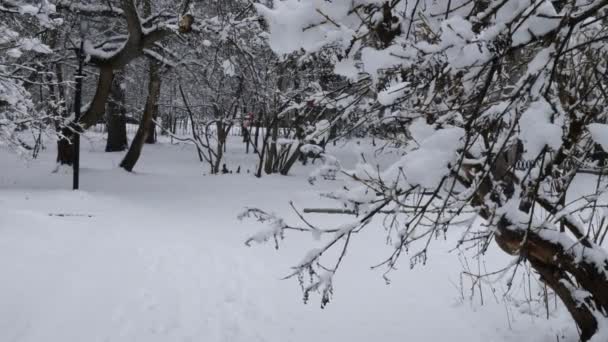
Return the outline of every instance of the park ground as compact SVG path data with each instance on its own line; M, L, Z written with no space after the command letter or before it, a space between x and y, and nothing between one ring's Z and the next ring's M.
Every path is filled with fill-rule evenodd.
M233 171L240 165L240 174L209 175L207 166L199 162L191 144L173 144L162 136L158 144L145 146L142 157L133 174L118 168L122 153L105 153L103 135L92 131L82 143L81 191L71 191L71 172L66 169L55 170L55 148L51 141L34 161L0 149L0 341L38 342L117 341L293 342L434 341L472 342L509 341L576 341L576 334L565 312L551 301L550 317L532 307L539 304L522 302L503 296L504 283L486 284L471 298L470 283L462 280L463 258L454 250L453 236L436 241L427 264L410 270L408 258L403 258L401 268L391 274L390 286L372 266L390 253L380 222L375 222L354 241L342 269L334 279L335 292L331 303L323 310L315 295L305 305L297 279L281 280L308 250L321 243L308 235L290 234L276 251L273 243L246 247L243 241L265 227L255 221L239 221L237 217L244 207L259 207L298 222L288 202L300 207L330 207L336 204L319 198L319 192L341 186L341 179L308 184L307 177L316 165L296 166L292 175L254 178L255 157L246 154L238 138L230 138L227 164ZM355 150L375 155L369 141L340 143L330 148L348 167L356 162ZM490 253L479 263L486 270L498 269L510 260L499 253ZM345 218L338 215L315 215L309 219L327 228L338 224Z

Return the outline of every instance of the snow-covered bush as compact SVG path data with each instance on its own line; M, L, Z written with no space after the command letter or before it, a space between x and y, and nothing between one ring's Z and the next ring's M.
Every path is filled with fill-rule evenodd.
M313 250L295 269L294 275L310 280L304 291L321 290L324 304L333 290L331 278L344 258L350 241L377 215L389 213L395 217L384 221L395 251L381 264L390 272L408 251L411 263L424 262L433 239L456 225L466 227L458 245L476 245L481 252L496 245L516 259L500 273L516 272L522 262L531 266L547 286L559 296L578 326L582 340L604 341L608 336L608 256L602 242L608 229L603 208L606 139L607 100L608 0L571 1L521 0L448 1L360 0L349 1L288 0L255 6L269 24L269 44L278 55L302 50L308 55L332 53L335 73L349 79L352 86L341 93L376 98L370 103L356 102L368 122L392 123L403 139L402 157L384 171L362 162L355 171L342 171L357 184L331 196L354 209L362 218L332 230L305 225L296 229L332 236L326 244ZM571 184L583 180L594 183L593 192L580 197L571 191ZM335 262L330 266L320 261L328 250L339 249ZM529 170L515 167L524 160L531 161ZM275 228L269 232L281 237L284 230ZM295 228L284 223L285 230Z

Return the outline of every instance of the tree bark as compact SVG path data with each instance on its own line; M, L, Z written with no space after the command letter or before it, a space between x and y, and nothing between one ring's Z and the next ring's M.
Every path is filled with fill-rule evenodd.
M153 124L149 126L149 130L146 139L145 143L150 144L155 144L157 140L156 126L157 125ZM150 100L153 102L153 107L152 120L157 121L158 117L159 108L158 104L160 96L160 92L158 92L153 99ZM160 89L162 86L162 78L158 75L152 75L153 72L159 73L158 68L150 68L150 78L156 77L159 83L158 88Z
M155 63L150 63L150 78L148 86L148 95L143 115L136 134L126 155L119 166L130 172L131 172L136 164L141 154L143 147L151 128L153 125L153 118L156 105L156 100L159 95L161 86L160 75L158 71L159 66Z
M108 131L107 142L105 152L112 152L123 151L127 149L128 145L126 124L125 91L122 86L124 79L123 71L116 74L112 83L111 92L111 99L108 104L108 111L106 114L106 123Z

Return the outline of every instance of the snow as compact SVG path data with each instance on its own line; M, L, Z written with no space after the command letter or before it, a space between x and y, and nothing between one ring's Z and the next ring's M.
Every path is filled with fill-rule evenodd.
M351 59L343 59L343 60L336 62L334 66L334 73L345 77L351 80L356 80L359 73L359 71L356 66L356 62Z
M297 139L279 138L276 141L277 144L280 145L288 145L297 144L298 142L298 140Z
M412 122L409 128L410 134L415 142L419 143L433 134L435 130L432 126L426 123L425 119L419 118Z
M540 37L552 31L558 27L561 21L561 17L558 17L553 5L548 0L542 0L538 6L530 6L529 4L525 4L526 1L520 1L520 5L524 4L524 6L535 10L533 15L531 15L525 19L513 34L512 38L513 40L512 45L516 46L525 44L536 37Z
M321 144L323 142L327 142L329 138L330 133L331 123L327 120L323 119L315 123L314 130L305 137L305 141L313 142L317 144Z
M148 56L153 58L157 61L165 65L172 67L176 67L178 63L171 60L165 56L154 51L155 50L149 49L142 49L143 52Z
M596 318L598 322L598 330L594 335L589 341L590 342L600 342L608 340L608 321L602 316L598 314L595 314Z
M526 74L520 78L519 85L523 85L530 76L537 76L531 90L531 94L534 98L538 98L540 96L543 89L547 83L546 78L553 65L552 57L555 52L555 47L553 43L552 45L539 51L528 65ZM542 77L544 72L544 77Z
M25 50L30 51L34 51L40 53L47 54L52 52L52 51L48 46L44 44L37 38L22 38L20 41L20 47Z
M39 8L35 6L31 5L22 5L20 9L20 12L23 14L35 15L39 12Z
M91 41L85 39L84 44L84 51L88 59L91 56L95 56L98 58L107 60L110 59L116 55L126 46L127 40L120 41L117 43L109 44L105 44L104 48L111 48L107 51L100 48L96 48Z
M402 65L407 66L403 58L398 57L401 56L412 56L415 52L412 51L408 52L398 45L393 45L383 50L379 50L368 47L361 49L361 60L363 64L363 69L372 76L373 81L377 81L379 77L378 72L383 69L389 68Z
M298 219L287 203L292 199L298 207L332 206L333 201L317 197L320 189L340 188L344 181L321 181L310 187L305 178L315 165L297 169L292 177L269 176L258 179L249 174L204 175L191 145L171 145L162 136L160 145L147 145L134 174L117 169L122 153L103 153L104 139L92 131L82 143L81 191L70 191L71 172L50 173L54 168L54 143L50 140L38 160L26 161L0 149L0 304L0 341L211 341L346 341L353 342L380 339L386 342L407 341L555 341L556 335L575 339L576 332L564 310L553 312L551 320L522 314L527 305L506 303L499 295L494 301L489 288L483 288L487 297L483 306L478 299L463 299L459 290L461 265L456 252L448 253L455 240L437 241L426 266L409 270L406 263L391 275L391 285L387 287L380 274L368 268L391 252L376 221L353 239L342 268L330 279L335 292L331 303L322 311L316 295L304 306L297 280L279 280L309 251L324 244L308 234L299 237L290 232L277 252L270 246L244 247L247 238L264 228L254 221L238 221L236 216L245 207L254 206L273 210L292 223ZM255 168L254 154L245 155L239 137L229 140L228 153L229 165L242 165L242 171ZM444 149L445 137L439 139L435 134L459 137L461 133L448 129L431 134L421 129L419 135L432 134L422 141L428 148ZM351 168L356 161L352 142L342 146L327 147ZM311 222L329 227L339 227L344 218L317 214ZM497 268L510 260L501 254L488 253L487 264ZM373 147L364 139L361 148L373 163Z
M226 59L222 64L223 71L226 76L234 76L236 75L235 68L234 64L228 59Z
M16 40L19 36L19 34L18 33L3 25L0 25L0 44L6 44L12 41L12 40Z
M398 100L402 98L408 90L410 90L408 86L410 82L403 82L396 84L389 87L385 90L380 92L378 95L378 101L381 105L386 106L392 105Z
M420 185L424 188L431 189L435 188L445 176L449 174L449 165L456 161L457 156L456 151L463 146L462 138L464 135L464 130L460 128L454 127L447 128L435 131L431 135L427 128L425 128L421 122L417 122L416 129L413 130L418 139L421 139L419 147L409 152L384 172L381 178L386 181L393 182L399 179L402 171L406 178L407 184L412 185ZM421 138L428 133L427 137Z
M44 44L37 38L21 38L17 44L17 47L8 50L6 53L9 57L15 58L20 58L23 54L22 50L27 51L33 51L38 53L47 54L51 53L52 51L48 46ZM8 35L4 38L0 38L0 45L2 42L6 42L10 39L17 37L13 35ZM0 35L2 34L1 27L0 28Z
M7 56L14 58L18 58L22 56L22 52L17 48L12 48L14 49L10 49L6 52Z
M524 145L524 157L528 160L534 160L546 145L556 151L561 145L561 140L562 130L560 126L550 122L553 110L548 102L542 99L531 104L522 115L519 122L521 132L520 137L523 141Z
M474 39L475 35L472 30L472 24L468 21L459 16L453 16L441 24L442 30L441 37L442 45L441 47L446 49L446 52L449 62L457 68L473 65L478 56L477 55L482 50L473 45L467 44Z
M608 125L604 124L594 123L587 126L587 127L592 137L595 142L601 145L604 151L608 151Z
M334 7L344 7L342 6L323 6L322 1L303 2L294 0L288 0L286 1L274 1L272 9L260 4L255 4L257 11L267 19L270 27L270 38L269 42L270 46L276 53L281 54L289 53L299 49L301 47L310 52L319 50L321 47L335 39L341 38L332 34L335 30L317 25L324 20L323 15L317 9L317 5L321 8ZM320 33L325 39L321 41L317 38Z

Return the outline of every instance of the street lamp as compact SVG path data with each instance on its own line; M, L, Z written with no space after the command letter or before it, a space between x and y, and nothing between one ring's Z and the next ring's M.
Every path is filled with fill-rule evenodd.
M78 63L78 70L76 76L75 105L75 113L74 122L76 123L75 128L75 133L73 144L74 151L73 170L73 190L79 190L79 173L80 151L80 130L79 121L81 116L82 88L83 79L84 45L84 39L88 26L85 20L81 20L79 32L80 36L80 46L76 51Z

